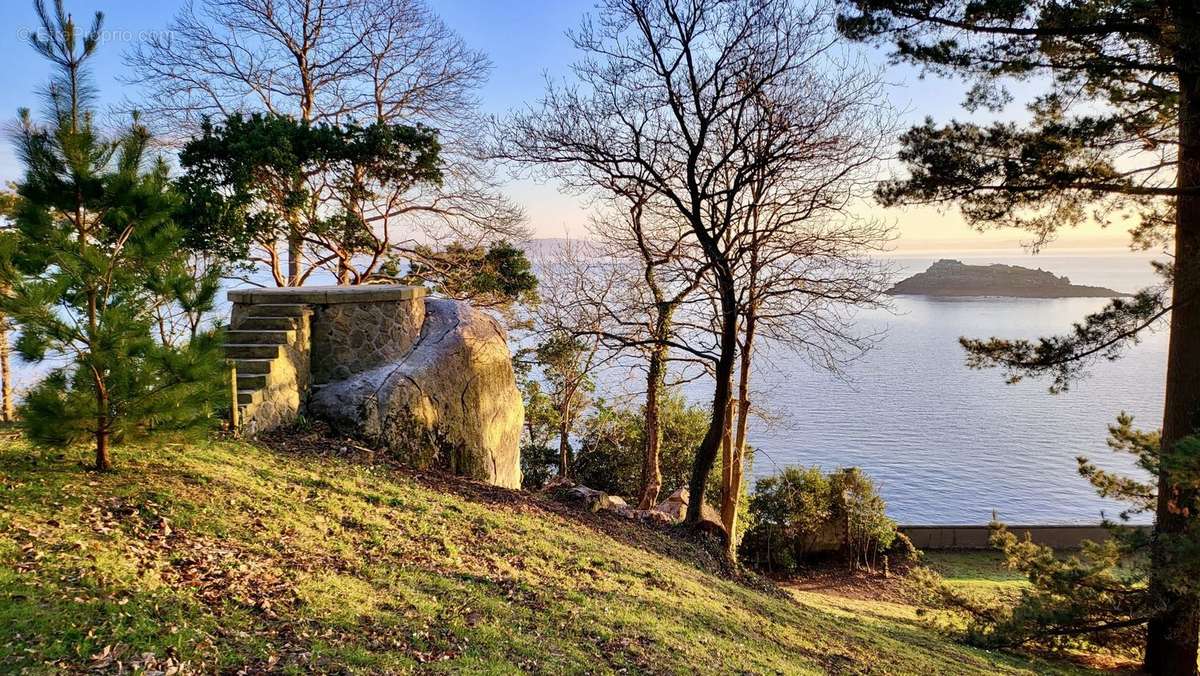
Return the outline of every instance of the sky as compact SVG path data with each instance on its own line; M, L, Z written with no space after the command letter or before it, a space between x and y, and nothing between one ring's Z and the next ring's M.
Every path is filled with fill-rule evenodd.
M523 0L517 3L492 0L432 0L432 5L442 18L474 48L485 52L494 63L491 78L479 95L484 111L500 115L539 98L546 78L567 77L569 64L577 57L565 33L579 24L583 16L593 10L594 0ZM138 93L124 91L120 81L123 53L149 32L165 30L186 0L66 0L67 9L80 19L100 10L106 13L104 43L93 63L93 75L104 105ZM1028 234L1012 230L979 234L966 226L953 208L944 213L930 208L888 209L873 205L863 206L895 226L899 236L894 245L898 252L945 253L978 250L1019 252ZM37 26L32 0L1 0L0 11L0 62L7 65L0 73L0 121L12 122L19 108L38 106L37 92L50 75L50 66L29 48L26 36ZM563 192L551 182L512 179L505 188L510 197L524 206L534 237L586 237L587 207L577 197ZM888 95L906 125L918 124L928 115L939 121L970 116L959 107L964 90L960 82L921 77L911 68L892 66L887 69ZM1124 247L1128 238L1123 230L1090 226L1064 232L1047 252ZM0 146L0 182L6 183L20 178L20 168L7 139ZM866 58L883 65L885 54L863 46Z

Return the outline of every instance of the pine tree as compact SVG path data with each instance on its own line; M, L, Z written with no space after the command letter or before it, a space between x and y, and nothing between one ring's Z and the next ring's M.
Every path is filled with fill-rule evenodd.
M188 227L219 246L219 252L232 259L247 259L272 271L277 286L299 286L320 269L335 273L339 284L364 283L386 276L381 268L397 253L386 229L379 224L404 212L397 204L380 211L377 203L389 192L403 192L422 186L440 185L443 177L436 131L425 126L376 123L366 127L353 124L314 123L281 115L258 113L246 116L237 113L216 124L206 120L199 135L187 143L179 157L186 174L179 183L196 218ZM288 241L289 272L284 275L275 246L278 241Z
M31 38L32 47L58 70L45 92L48 121L37 125L28 109L21 110L16 145L26 169L12 216L18 241L2 272L11 292L0 304L21 330L15 347L26 360L64 362L28 393L20 412L30 438L45 444L66 445L94 439L96 470L111 469L110 442L128 435L210 419L221 394L217 335L202 335L177 349L152 338L153 310L164 302L163 294L189 289L198 282L188 274L182 235L172 219L180 204L171 187L165 162L147 156L151 137L135 116L129 127L109 139L94 124L94 95L85 66L98 47L103 15L98 13L84 35L57 0L51 16L43 0L34 2L44 32Z
M1175 468L1197 464L1195 438L1200 431L1200 178L1200 6L1193 2L1143 2L1139 0L841 0L840 30L851 38L894 45L893 59L941 75L961 77L974 84L965 103L968 110L1000 110L1013 99L1005 84L1013 79L1044 89L1028 103L1028 115L1020 122L927 122L902 135L900 156L910 170L907 177L884 184L877 194L885 204L957 204L968 223L979 228L1021 227L1033 232L1036 245L1051 239L1059 229L1082 223L1131 221L1134 245L1173 247L1173 264L1163 267L1164 285L1114 303L1081 321L1070 334L1039 340L965 340L971 365L1005 367L1011 379L1048 373L1059 390L1097 357L1114 358L1148 328L1170 320L1169 349L1150 581L1155 611L1148 624L1144 667L1153 674L1196 674L1200 632L1200 588L1195 577L1180 576L1178 552L1195 551L1200 540L1200 490L1193 474Z
M1024 574L1029 582L1014 600L982 598L945 583L935 575L925 573L922 580L934 593L932 601L967 615L966 638L972 643L992 649L1034 645L1052 649L1066 648L1135 650L1145 643L1148 622L1161 610L1157 593L1150 583L1153 576L1173 581L1174 589L1185 592L1200 575L1200 552L1195 537L1172 538L1162 543L1143 529L1121 525L1137 515L1154 512L1158 501L1156 483L1108 472L1081 455L1078 459L1079 472L1103 497L1128 503L1116 522L1107 523L1113 537L1101 542L1085 542L1081 550L1066 556L1014 534L997 521L992 524L991 544L1003 553L1005 566ZM1132 456L1137 467L1156 479L1163 472L1164 460L1160 434L1134 429L1132 416L1122 413L1110 427L1108 445L1115 452ZM1193 461L1169 467L1176 480L1200 481L1200 467ZM1170 546L1170 567L1152 557L1153 549ZM1200 450L1200 441L1193 437L1176 446L1185 448L1192 459Z

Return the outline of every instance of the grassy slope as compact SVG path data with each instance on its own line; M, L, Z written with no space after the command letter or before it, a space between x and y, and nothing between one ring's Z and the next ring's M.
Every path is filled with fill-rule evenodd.
M539 498L313 455L280 454L243 443L210 442L117 450L118 472L100 476L81 470L79 453L54 457L12 441L0 442L0 656L0 671L23 666L38 671L135 663L160 667L170 658L202 671L271 667L290 670L600 673L618 671L729 673L1047 673L1052 665L962 647L927 630L907 608L798 592L793 598L754 589L697 569L704 553L656 531L613 518L579 514Z

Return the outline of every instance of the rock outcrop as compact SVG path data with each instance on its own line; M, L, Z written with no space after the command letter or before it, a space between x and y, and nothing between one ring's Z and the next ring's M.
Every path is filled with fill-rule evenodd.
M520 488L519 440L523 422L523 405L516 383L505 333L495 320L459 301L426 299L423 326L411 350L403 357L316 389L307 406L310 415L329 421L337 430L390 450L402 461L421 468L439 468L504 487Z
M984 265L967 265L958 260L941 259L931 265L926 271L904 279L887 292L892 295L917 295L962 297L985 296L1040 298L1095 297L1102 298L1122 297L1128 295L1108 288L1073 284L1066 276L1061 277L1045 270L1000 264Z

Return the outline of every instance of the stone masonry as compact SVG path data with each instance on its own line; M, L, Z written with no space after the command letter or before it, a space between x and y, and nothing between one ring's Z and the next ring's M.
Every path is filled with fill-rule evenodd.
M351 287L307 287L229 291L228 296L233 305L226 351L238 373L238 395L243 430L252 435L295 421L312 388L380 365L407 352L418 337L424 318L424 287L390 285Z

